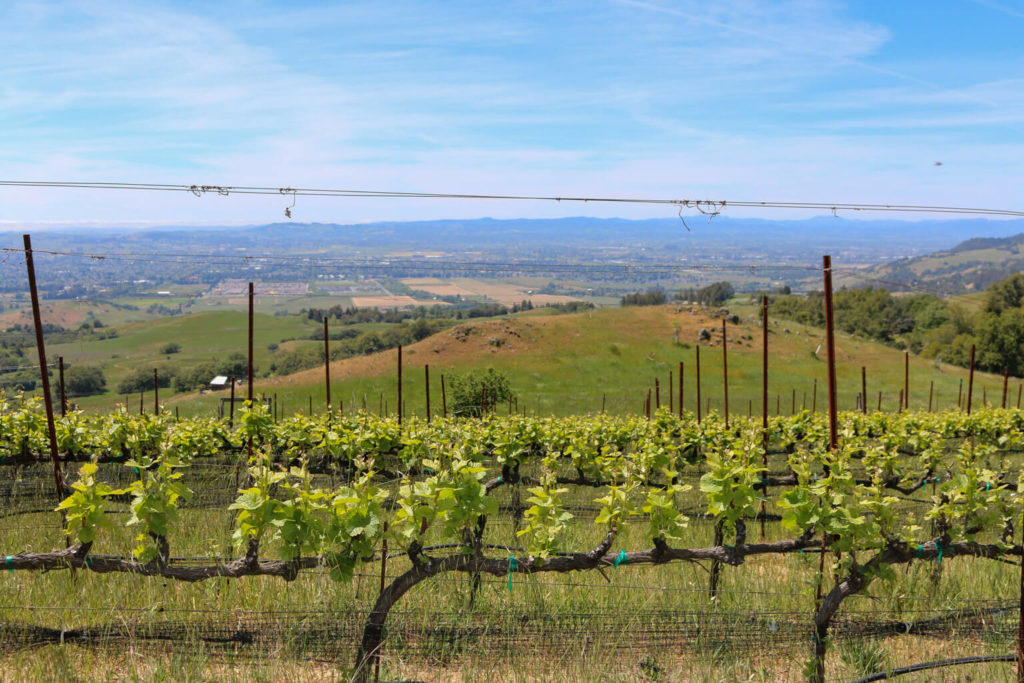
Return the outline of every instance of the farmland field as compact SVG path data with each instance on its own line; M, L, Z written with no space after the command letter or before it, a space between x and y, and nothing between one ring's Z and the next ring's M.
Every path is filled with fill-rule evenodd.
M382 308L401 307L421 305L430 305L435 302L424 301L420 301L408 296L397 295L395 296L360 296L352 297L352 302L354 306L362 308Z
M442 279L434 278L408 278L401 281L412 289L422 290L441 296L460 296L468 298L479 297L510 307L528 299L536 306L542 306L553 303L563 303L579 299L577 297L536 293L530 288L517 284L494 282L465 278Z

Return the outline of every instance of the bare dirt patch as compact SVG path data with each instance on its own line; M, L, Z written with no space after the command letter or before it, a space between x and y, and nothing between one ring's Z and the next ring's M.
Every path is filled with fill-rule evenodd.
M83 309L61 304L49 305L44 304L40 308L41 318L44 323L59 325L66 328L78 327L88 315ZM20 309L7 311L0 315L0 323L9 326L17 324L33 324L31 308L26 307Z
M398 296L389 296L355 297L352 298L353 305L359 308L378 308L383 307L387 308L396 307L415 306L425 302L420 302L409 296L400 295Z

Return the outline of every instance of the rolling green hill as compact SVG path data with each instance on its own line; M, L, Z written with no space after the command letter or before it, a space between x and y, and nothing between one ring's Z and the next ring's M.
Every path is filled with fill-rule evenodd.
M880 281L881 285L894 291L902 289L921 288L936 294L951 296L961 295L984 290L992 284L1024 269L1024 233L1002 238L972 238L949 250L918 257L901 259L862 270L855 275L850 273L837 273L837 286L863 286L865 279Z
M719 412L723 405L721 319L679 303L659 306L615 308L560 315L538 310L505 318L467 322L434 335L404 349L404 397L407 413L424 413L424 365L430 365L432 409L441 412L440 376L490 366L508 373L521 409L539 414L576 414L606 410L613 413L638 412L657 377L662 404L669 404L669 372L673 373L672 400L677 401L679 362L684 362L684 406L696 410L696 342L701 329L707 329L712 337L701 345L702 400ZM50 357L64 355L68 362L103 366L109 389L106 394L77 400L84 409L108 410L126 399L112 392L121 378L140 369L184 367L246 351L246 316L236 311L179 316L121 326L118 338L50 346ZM826 368L823 330L787 321L771 322L769 388L771 412L812 407L817 379L817 409L825 407ZM841 409L853 409L860 386L860 367L867 366L869 408L876 408L881 391L883 409L895 410L903 379L904 353L890 347L839 333L836 340ZM385 404L391 413L396 409L396 350L332 362L332 399L347 410L364 405L375 413ZM728 325L728 351L730 412L739 415L760 407L761 333L753 306L731 305L740 322ZM961 379L966 393L966 370L913 356L910 362L911 408L926 409L931 385L935 408L956 406ZM324 409L324 369L316 368L285 376L256 378L255 393L276 397L283 413ZM303 317L256 315L254 347L257 367L266 367L271 354L267 345L294 338L287 345L319 344L307 338L315 324ZM223 392L177 393L162 388L161 403L183 414L215 414ZM1002 386L1001 376L977 374L974 401L1000 402ZM159 350L169 340L179 343L183 351L166 357ZM1016 403L1018 382L1012 381L1010 403ZM128 398L130 409L138 409L138 395ZM151 395L146 398L146 411L151 410Z
M432 410L441 410L440 375L490 366L508 373L522 409L544 415L598 412L604 404L609 413L637 412L658 378L662 404L669 404L668 373L673 372L673 402L677 400L678 364L684 362L684 406L691 411L696 409L696 340L701 329L708 329L712 337L701 346L702 399L720 412L723 405L721 320L679 305L607 309L567 315L528 315L462 324L403 349L404 399L407 412L422 414L425 409L424 365L430 365ZM769 387L771 412L812 407L817 379L817 409L825 407L826 368L823 330L781 321L771 324ZM867 367L869 408L876 408L881 391L883 409L894 410L903 384L904 354L896 349L842 334L837 337L838 377L841 409L855 408L862 365ZM347 410L363 406L376 413L385 403L389 412L395 411L397 388L397 352L393 350L331 363L332 399ZM741 323L728 326L728 349L730 412L742 415L760 406L761 349L760 332L753 307L732 307ZM926 410L931 387L935 408L956 406L961 379L966 397L966 370L914 357L910 359L911 408ZM255 393L277 397L282 412L307 411L311 400L315 410L321 410L326 400L322 367L287 376L257 380ZM169 396L168 405L178 407L184 415L216 410L217 396L207 393ZM1002 377L977 374L974 401L1000 402ZM1015 404L1018 382L1013 381L1010 402Z

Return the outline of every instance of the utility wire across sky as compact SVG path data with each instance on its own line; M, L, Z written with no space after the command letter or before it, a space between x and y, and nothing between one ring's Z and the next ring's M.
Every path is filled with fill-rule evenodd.
M835 214L839 211L917 213L1012 217L1024 217L1024 210L943 206L837 202L767 201L672 198L641 198L589 196L527 195L495 193L448 193L287 187L105 182L0 180L0 187L21 187L63 189L116 190L189 193L197 197L212 194L220 196L243 195L278 195L294 199L299 196L353 198L389 198L526 201L663 205L677 207L681 218L683 209L689 208L713 218L728 207L829 211ZM286 207L286 216L290 217L290 207Z

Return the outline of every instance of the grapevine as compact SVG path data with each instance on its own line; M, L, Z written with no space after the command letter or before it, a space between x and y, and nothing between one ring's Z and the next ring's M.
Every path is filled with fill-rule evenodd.
M244 409L236 431L215 420L176 421L168 417L70 414L60 422L62 458L72 463L88 456L61 507L72 547L47 553L13 553L6 563L13 570L76 568L102 573L127 572L184 580L267 575L293 580L301 570L324 567L334 581L350 581L358 564L378 558L385 542L407 554L411 567L382 592L367 622L357 659L357 675L365 680L367 659L377 651L389 609L412 587L446 571L501 576L699 560L736 568L755 555L792 553L821 548L837 558L832 569L839 579L823 596L812 617L822 640L844 599L892 576L895 565L963 556L990 558L1021 555L1021 546L1013 542L1013 520L1019 516L1023 475L1010 467L1021 447L1022 414L1014 410L990 410L967 416L958 413L843 415L841 449L830 452L823 418L809 413L771 420L766 469L760 424L734 420L730 427L713 415L699 423L660 411L651 419L598 416L557 419L520 417L397 422L365 414L295 417L276 424L259 408ZM238 559L182 568L170 561L170 544L192 492L182 481L184 472L207 459L243 464L250 437L256 446L232 504ZM9 465L39 457L43 429L35 403L0 399L0 450ZM486 542L486 520L500 513L495 491L522 483L528 490L518 549L502 553ZM567 530L580 522L564 498L574 485L588 492L603 539L592 549L568 548ZM757 543L747 537L746 524L758 515L767 484L788 539ZM109 512L119 506L130 512L126 523L138 531L131 558L97 554L114 523ZM712 546L689 546L694 515L711 520L718 534ZM641 547L615 548L618 529L632 520L642 522ZM100 476L110 467L130 468L136 480L116 490ZM932 484L925 515L912 514L904 499L921 491ZM327 472L340 482L329 487L315 484L314 471ZM685 510L682 501L699 495L699 508Z

